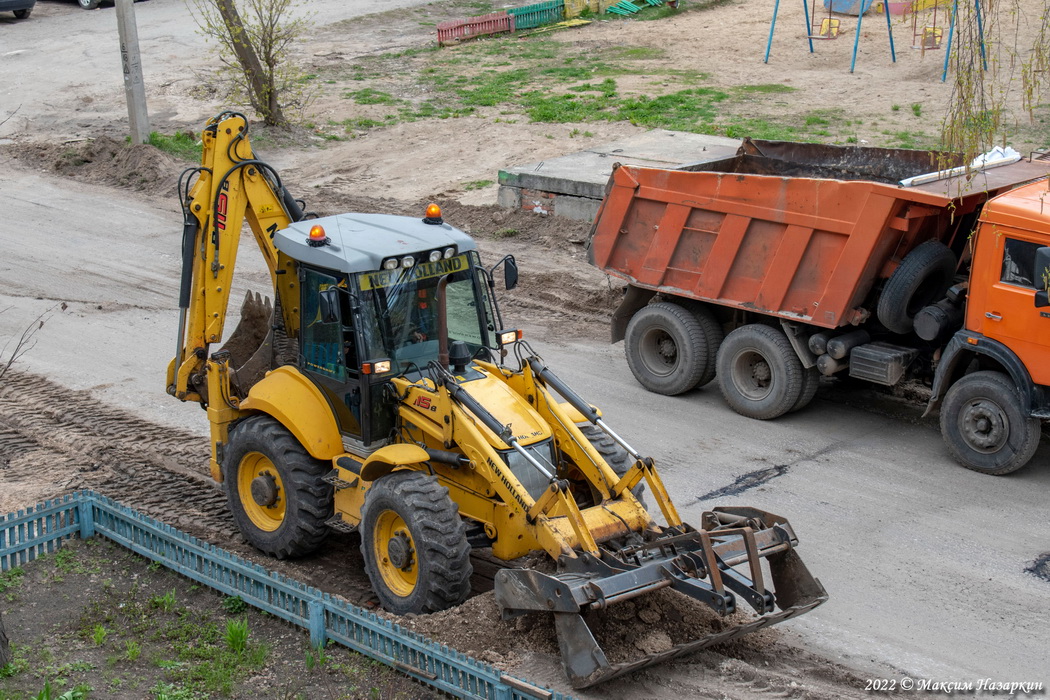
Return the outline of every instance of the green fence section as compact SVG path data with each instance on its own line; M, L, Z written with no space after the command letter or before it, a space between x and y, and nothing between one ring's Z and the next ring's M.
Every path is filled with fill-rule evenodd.
M532 29L543 25L562 21L565 16L565 4L563 0L547 0L547 1L516 8L508 8L507 13L514 16L514 30Z
M403 628L384 618L248 561L151 518L92 491L81 491L8 515L0 515L0 572L14 568L60 548L63 541L76 536L86 538L99 534L173 570L186 577L231 596L239 596L250 605L309 630L312 645L324 645L329 639L391 666L432 687L461 698L476 698L486 700L563 700L566 696L528 683Z

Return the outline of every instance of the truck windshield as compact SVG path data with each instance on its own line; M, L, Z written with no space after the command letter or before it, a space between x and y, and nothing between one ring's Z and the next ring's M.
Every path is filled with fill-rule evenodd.
M446 290L449 343L458 340L466 342L473 356L479 349L492 347L493 316L486 288L479 278L477 255L473 252L434 262L419 263L413 267L358 274L358 284L360 289L363 348L368 359L390 358L394 371L400 373L416 368L422 371L431 360L437 360L439 335L437 297L438 282L446 273L451 275Z

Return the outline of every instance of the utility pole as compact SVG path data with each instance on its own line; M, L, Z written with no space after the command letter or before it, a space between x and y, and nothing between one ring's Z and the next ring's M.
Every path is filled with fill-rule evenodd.
M135 18L133 0L116 0L119 40L132 143L146 143L149 139L150 130L136 23Z

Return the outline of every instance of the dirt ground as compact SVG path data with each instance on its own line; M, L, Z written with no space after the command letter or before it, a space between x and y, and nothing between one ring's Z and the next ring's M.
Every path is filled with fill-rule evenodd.
M355 83L343 74L347 67L378 55L424 48L433 43L433 21L467 13L460 4L438 3L320 26L301 55L312 69L333 74L308 113L317 129L298 129L286 137L254 126L258 147L313 210L325 213L349 210L414 213L429 199L442 203L446 220L478 237L487 260L515 253L522 268L522 287L508 305L559 327L565 334L596 338L607 334L606 318L620 291L585 262L586 224L496 208L494 183L472 189L468 184L495 180L499 168L538 161L641 132L644 128L621 122L587 124L586 135L574 134L574 125L538 124L490 107L456 119L427 119L368 129L347 140L325 140L326 125L376 113L340 96ZM855 142L888 145L903 131L932 139L952 89L940 81L940 56L910 50L911 22L894 24L898 63L890 63L882 16L866 17L856 73L848 73L853 34L848 28L836 42L818 42L816 54L806 53L800 7L782 6L769 64L760 61L769 27L768 7L757 13L754 3L726 2L654 22L604 21L548 36L584 52L605 47L671 47L674 65L709 74L712 86L783 83L797 90L753 99L746 108L756 118L830 111L849 123ZM11 373L0 388L0 513L78 488L94 487L175 525L261 562L232 529L221 492L207 486L204 439L153 425L35 376ZM123 91L85 79L67 92L77 116L48 103L25 101L0 129L0 159L14 167L112 186L114 201L134 191L149 197L174 195L177 176L185 164L148 146L124 147ZM642 671L589 697L767 697L832 698L864 695L858 678L849 670L789 645L774 631L767 631L653 671ZM558 686L556 652L549 624L533 620L502 627L490 594L492 562L475 560L477 596L459 609L411 621L410 626L487 661ZM147 77L147 90L158 131L195 130L220 108L206 82L181 78L208 65L193 53ZM375 601L351 572L358 551L352 537L338 535L314 558L271 566L365 606ZM622 654L659 651L678 640L672 627L653 628L640 637L631 624L610 641ZM1021 150L1046 145L1045 123L1026 124L1014 110ZM646 623L675 618L679 603L667 600L662 611L624 607L620 613ZM402 76L390 74L372 80L402 99L410 99ZM64 15L67 7L42 2L33 19ZM143 497L139 484L145 470L158 486ZM418 69L414 55L407 55L404 65ZM292 656L302 653L295 640Z

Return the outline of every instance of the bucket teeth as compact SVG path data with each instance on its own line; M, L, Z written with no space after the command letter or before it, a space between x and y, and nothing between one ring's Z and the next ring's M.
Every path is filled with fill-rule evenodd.
M697 531L686 525L666 531L660 538L616 550L602 548L600 556L583 553L575 557L561 557L556 575L529 569L504 569L495 576L495 595L505 620L530 612L553 612L564 669L574 688L585 688L650 665L739 637L811 610L828 599L822 584L812 576L794 549L797 540L788 521L771 514L749 509L721 509L703 515L704 530ZM735 612L737 595L744 599L759 616L746 622L636 660L611 664L581 614L658 591L668 586L701 602L722 616ZM761 559L769 560L769 590Z

